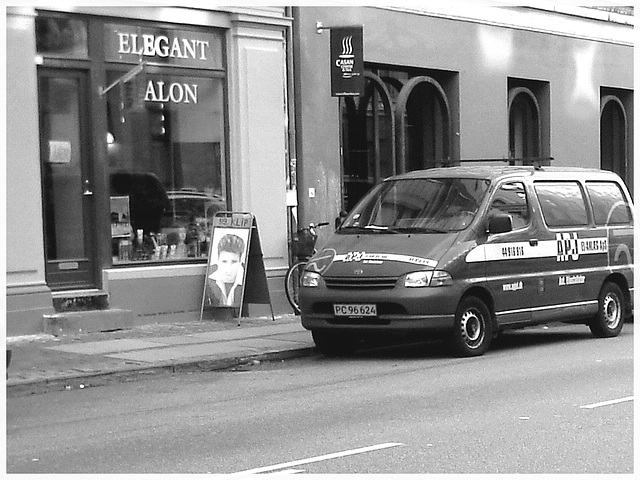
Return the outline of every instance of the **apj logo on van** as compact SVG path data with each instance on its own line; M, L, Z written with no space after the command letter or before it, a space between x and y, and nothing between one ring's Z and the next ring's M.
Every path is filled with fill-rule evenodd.
M556 239L543 241L533 244L529 242L513 242L497 243L486 245L480 245L474 248L467 254L466 259L468 263L485 261L508 260L516 258L525 259L556 257L557 262L575 261L579 260L580 255L608 253L609 243L607 237L579 239L577 232L556 233Z

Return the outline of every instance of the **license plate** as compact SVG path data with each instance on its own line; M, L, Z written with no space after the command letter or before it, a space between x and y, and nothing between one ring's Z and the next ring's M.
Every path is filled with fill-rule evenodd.
M373 317L377 316L377 309L376 304L334 304L334 316L359 317Z

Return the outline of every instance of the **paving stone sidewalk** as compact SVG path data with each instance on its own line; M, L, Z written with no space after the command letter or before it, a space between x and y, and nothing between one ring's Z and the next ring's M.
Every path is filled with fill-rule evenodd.
M7 349L11 351L11 358L7 373L7 397L104 385L115 382L132 381L156 375L180 372L228 369L261 361L289 358L312 354L316 351L310 333L302 327L299 316L283 315L278 317L247 318L220 320L182 321L150 324L109 332L79 333L56 336L44 334L7 338Z

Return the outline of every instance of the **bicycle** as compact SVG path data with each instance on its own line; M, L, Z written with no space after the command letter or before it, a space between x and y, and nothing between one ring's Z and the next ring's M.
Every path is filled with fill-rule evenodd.
M295 312L298 316L301 312L299 304L299 294L300 284L306 264L316 251L315 246L317 239L316 228L329 225L329 221L316 224L310 223L308 227L299 229L293 237L292 242L292 251L295 261L289 268L285 276L285 292L288 300Z

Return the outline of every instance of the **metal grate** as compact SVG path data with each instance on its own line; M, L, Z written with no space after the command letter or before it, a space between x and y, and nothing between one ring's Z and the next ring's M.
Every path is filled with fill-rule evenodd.
M398 279L397 277L324 277L325 285L330 289L391 289L395 287Z

